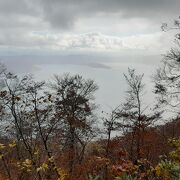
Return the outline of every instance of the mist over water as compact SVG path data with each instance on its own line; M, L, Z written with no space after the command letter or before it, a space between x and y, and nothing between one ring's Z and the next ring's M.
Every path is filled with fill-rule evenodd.
M117 106L121 104L125 98L126 84L123 74L127 72L128 68L134 68L138 74L144 73L144 83L146 84L146 88L145 97L147 104L152 104L154 96L152 92L153 86L152 79L151 77L156 70L162 57L153 55L149 56L135 55L121 55L115 56L111 55L107 56L102 54L71 54L69 55L57 55L41 56L43 55L35 56L31 55L17 56L4 56L0 57L1 61L7 66L8 70L16 73L20 75L27 74L33 74L36 80L41 80L50 81L55 73L61 75L64 73L77 74L81 75L85 78L89 78L94 80L98 85L99 89L96 93L96 101L100 108L108 110Z

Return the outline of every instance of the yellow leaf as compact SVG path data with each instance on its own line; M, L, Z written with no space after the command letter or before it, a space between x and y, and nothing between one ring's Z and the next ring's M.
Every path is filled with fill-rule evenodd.
M0 149L4 149L6 146L5 145L0 143Z
M59 180L65 180L65 177L68 175L64 169L59 168L57 169L58 171L59 176L60 174L60 178L57 179Z
M38 172L40 172L42 169L42 167L40 167L35 170Z
M9 148L10 147L12 148L16 146L16 141L14 140L13 142L9 144Z
M36 150L34 153L34 155L39 155L39 150Z
M22 164L25 168L31 168L32 166L32 161L30 159L26 159Z
M37 172L44 171L46 171L48 169L48 165L45 163L43 163L40 167L36 169Z
M3 154L1 154L0 157L1 160L3 158Z
M50 162L54 162L54 157L52 156L47 160Z
M43 163L41 167L44 169L42 170L44 170L48 169L48 165L45 163Z

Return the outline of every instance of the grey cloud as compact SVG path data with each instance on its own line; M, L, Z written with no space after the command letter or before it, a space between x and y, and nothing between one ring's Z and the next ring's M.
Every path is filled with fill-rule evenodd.
M0 0L0 16L4 17L7 21L9 17L9 26L13 20L18 22L20 16L34 17L39 18L43 21L47 22L53 27L65 29L74 27L73 26L79 19L92 17L98 15L104 16L113 15L118 15L119 17L130 18L135 17L151 19L155 20L159 18L166 17L171 17L175 18L179 14L180 0L170 0L172 1L166 0ZM12 18L16 16L16 21Z
M57 44L57 40L50 37L46 38L32 35L34 31L45 32L60 33L70 31L70 33L74 32L73 27L81 32L81 26L86 26L85 30L86 34L91 26L88 19L92 18L95 28L101 27L106 28L106 22L108 21L107 30L110 26L110 31L117 31L116 26L122 19L126 20L137 17L140 18L145 18L150 21L155 21L159 19L166 19L167 16L169 19L176 18L179 12L180 2L179 0L157 0L0 0L0 46L6 47L35 48L46 48L57 47L57 45L63 46L63 43ZM68 43L72 43L72 48L80 46L86 47L93 46L96 48L99 45L103 46L104 40L106 43L104 47L107 45L111 47L111 44L121 46L121 41L109 43L107 38L103 39L103 42L100 42L100 38L96 39L101 43L96 43L93 41L94 37L90 38L86 37L74 39L65 42ZM132 28L132 32L136 30L136 27L128 23L128 29ZM152 25L147 23L147 29ZM159 28L161 22L157 22L158 26ZM113 18L118 20L113 22ZM78 26L78 22L82 23ZM87 22L85 25L82 22Z
M41 16L42 10L41 5L38 3L41 1L37 0L0 0L0 30L7 29L11 30L13 34L14 29L18 29L18 28L22 30L29 29L29 30L36 29L38 28L38 24L42 26L43 25L42 22L43 20Z
M44 0L42 2L44 18L49 21L52 26L63 28L67 28L72 26L79 18L84 17L89 18L87 17L94 16L98 14L107 16L111 14L119 14L119 17L130 18L135 17L151 19L155 20L161 17L165 17L169 16L175 18L174 16L179 15L180 0L172 0L171 2L168 0L110 0L72 0Z
M7 18L11 16L17 16L21 15L36 16L38 12L39 14L41 10L41 5L38 3L41 1L37 0L38 1L32 0L0 0L0 15L3 16L7 17Z

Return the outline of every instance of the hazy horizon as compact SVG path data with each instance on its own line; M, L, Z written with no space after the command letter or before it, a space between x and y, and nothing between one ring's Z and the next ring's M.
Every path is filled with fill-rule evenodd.
M19 74L32 73L37 80L49 80L53 74L62 74L66 72L73 74L79 74L86 78L91 78L95 80L100 87L96 95L98 104L109 106L117 106L124 96L126 85L123 74L127 72L128 67L137 69L137 73L145 73L144 81L147 87L147 104L151 103L153 86L151 77L162 59L162 54L164 54L173 46L173 42L175 31L163 32L161 26L163 22L172 23L179 15L180 0L172 0L170 4L168 0L156 0L151 1L145 0L137 0L131 1L115 0L111 1L103 0L96 1L78 0L77 1L71 0L66 1L60 0L5 0L7 1L0 0L0 21L1 25L0 32L0 61L6 65L9 70Z

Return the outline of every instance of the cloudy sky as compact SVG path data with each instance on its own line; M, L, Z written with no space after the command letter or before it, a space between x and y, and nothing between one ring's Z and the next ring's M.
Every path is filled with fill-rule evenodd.
M144 50L143 49L156 51L156 48L163 48L166 42L166 40L160 31L160 27L163 22L167 22L176 18L179 16L180 0L174 0L171 1L167 0L0 0L0 45L1 51L18 51L21 53L24 51L49 51L72 50L93 50L100 51L107 50L116 51L130 49Z
M61 73L65 71L69 71L73 73L79 73L87 77L91 77L98 81L104 90L100 90L98 97L106 95L107 97L112 91L107 87L114 86L118 92L123 91L122 85L116 85L119 77L119 84L124 83L120 76L126 71L128 66L136 68L140 72L145 72L145 78L149 77L161 59L161 54L165 53L172 45L173 39L173 32L166 33L161 31L161 24L165 22L170 23L179 16L180 0L83 0L0 0L0 60L12 70L18 73L31 72L37 77L41 79L47 79L54 73ZM113 104L117 98L117 93L114 97Z

